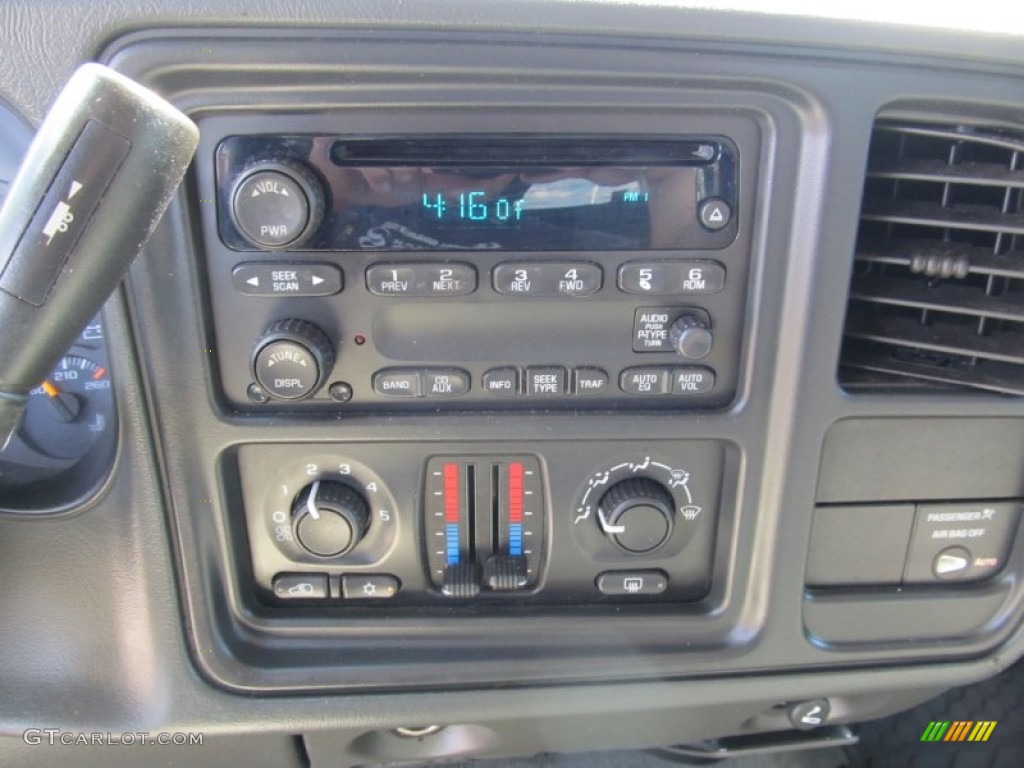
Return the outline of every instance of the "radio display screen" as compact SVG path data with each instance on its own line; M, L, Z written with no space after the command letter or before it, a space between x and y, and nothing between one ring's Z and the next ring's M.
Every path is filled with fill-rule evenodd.
M719 141L651 141L538 139L442 140L343 140L327 137L281 139L293 158L313 167L324 185L326 207L322 224L303 250L380 251L547 251L666 250L725 247L735 236L735 227L701 220L701 207L708 201L722 201L728 214L735 210L735 159L731 147ZM240 151L229 145L229 164L244 168L245 154L266 156L267 149Z

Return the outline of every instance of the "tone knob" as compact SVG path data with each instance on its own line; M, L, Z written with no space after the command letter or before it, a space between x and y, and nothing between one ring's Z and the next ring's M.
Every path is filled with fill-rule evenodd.
M697 360L702 359L710 353L713 343L713 336L706 319L696 314L685 314L676 320L671 327L669 335L670 342L675 350L681 357L691 360Z
M252 374L259 386L271 397L286 400L298 400L312 395L318 390L333 367L335 357L333 345L327 335L317 326L307 321L296 319L284 319L272 323L259 338L254 346L252 358Z
M288 161L268 161L249 166L239 178L232 193L230 211L231 219L241 236L252 245L264 250L276 250L299 247L320 227L324 213L324 193L322 183L309 168L300 163Z
M671 493L662 484L647 478L632 478L620 482L611 487L600 500L598 508L598 521L603 531L620 549L633 554L645 554L655 551L665 543L672 532L674 503Z
M320 557L336 557L346 554L356 547L367 531L370 517L368 505L362 495L344 483L328 481L317 481L303 489L297 497L293 506L293 524L296 540L307 552Z

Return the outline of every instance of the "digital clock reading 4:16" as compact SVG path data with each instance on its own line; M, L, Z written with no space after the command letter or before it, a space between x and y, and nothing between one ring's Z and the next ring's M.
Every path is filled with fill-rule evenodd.
M503 197L490 202L486 201L486 193L482 191L470 191L459 194L456 201L453 195L450 199L442 193L431 194L423 193L422 198L422 205L432 218L440 220L450 217L456 217L461 220L484 221L495 219L499 221L521 221L524 204L522 199L511 200Z

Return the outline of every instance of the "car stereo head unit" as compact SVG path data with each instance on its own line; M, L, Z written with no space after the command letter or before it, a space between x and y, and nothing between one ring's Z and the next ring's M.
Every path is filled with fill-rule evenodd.
M202 172L200 194L216 198L216 215L201 207L222 393L234 408L368 410L475 408L681 408L726 406L735 396L748 270L757 135L735 117L721 116L722 132L664 137L554 135L354 136L292 132L244 134L232 120L222 132L203 130L210 172Z
M220 222L224 242L236 250L297 248L333 251L571 251L721 249L736 236L736 151L723 137L695 140L645 140L566 138L337 139L330 137L231 137L224 140L217 151L220 177L236 181L222 188L222 205L232 213ZM296 196L289 205L297 209L294 222L272 222L283 229L263 230L274 195L274 170L294 176L295 191L281 185L278 197Z

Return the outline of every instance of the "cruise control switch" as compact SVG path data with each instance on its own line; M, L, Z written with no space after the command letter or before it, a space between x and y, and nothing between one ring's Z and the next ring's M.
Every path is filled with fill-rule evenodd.
M86 64L77 70L58 97L39 130L0 210L0 353L0 448L16 428L30 390L41 382L111 294L159 222L193 157L198 141L198 129L185 115L145 87L99 64Z

